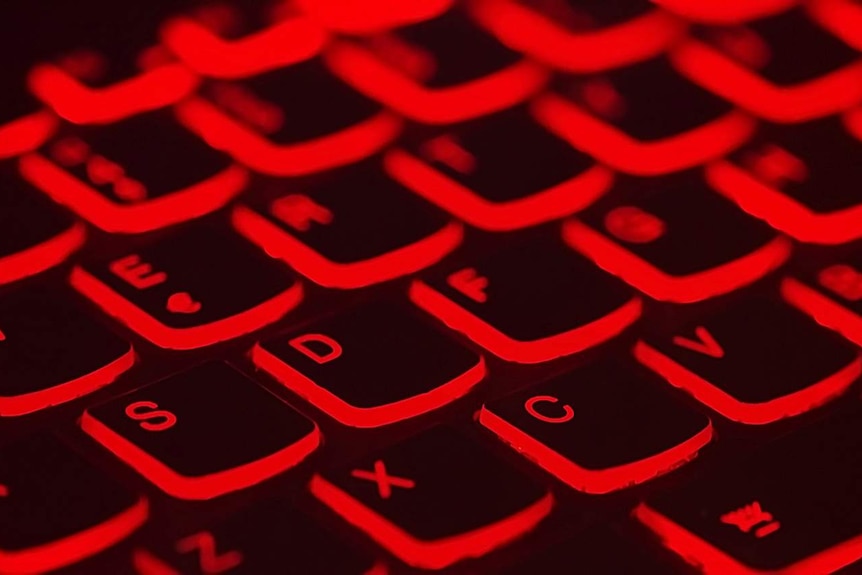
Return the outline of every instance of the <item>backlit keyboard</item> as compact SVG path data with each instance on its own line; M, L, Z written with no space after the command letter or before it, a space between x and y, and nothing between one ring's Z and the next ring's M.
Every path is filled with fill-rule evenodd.
M440 572L462 575L814 575L862 573L862 192L862 0L155 0L130 2L45 0L0 6L0 574L135 575L393 575Z

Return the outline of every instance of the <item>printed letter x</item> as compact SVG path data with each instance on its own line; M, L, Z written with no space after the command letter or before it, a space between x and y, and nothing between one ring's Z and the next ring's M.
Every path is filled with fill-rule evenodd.
M374 471L352 470L351 475L357 478L376 482L380 497L384 499L390 499L392 492L392 486L407 489L411 489L415 487L415 482L410 479L393 476L388 475L385 465L382 460L376 460L374 464Z

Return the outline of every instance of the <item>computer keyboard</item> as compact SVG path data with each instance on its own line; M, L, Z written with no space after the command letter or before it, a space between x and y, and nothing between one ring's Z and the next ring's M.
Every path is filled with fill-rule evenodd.
M162 0L132 2L6 2L0 13L0 573L88 575L393 575L440 572L462 575L671 575L862 575L862 389L862 196L856 192L862 146L862 1L840 0Z

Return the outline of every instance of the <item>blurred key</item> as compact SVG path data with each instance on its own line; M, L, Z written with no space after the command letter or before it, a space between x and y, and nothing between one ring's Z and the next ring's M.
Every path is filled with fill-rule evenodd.
M455 0L412 0L408 3L401 0L364 0L360 2L353 0L296 0L296 4L313 19L334 31L350 34L369 34L433 18L446 11L453 4Z
M858 50L862 49L862 5L855 0L813 0L806 5L809 15L813 18L822 26L851 46Z
M732 24L773 15L789 9L797 4L798 0L652 0L657 4L685 18L706 23L719 24Z
M22 69L22 62L8 56L6 61L0 61L2 83L5 87L0 98L0 160L33 150L46 141L55 130L58 124L56 116L51 112L43 109L39 101L32 97L26 89L24 83L25 74Z

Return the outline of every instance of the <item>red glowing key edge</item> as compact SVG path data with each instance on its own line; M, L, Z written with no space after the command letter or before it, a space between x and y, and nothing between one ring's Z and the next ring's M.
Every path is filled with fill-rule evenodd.
M318 385L312 380L257 344L250 351L250 356L255 365L269 374L292 391L337 421L345 425L358 428L368 428L384 426L427 413L452 402L464 396L486 376L487 371L484 359L480 357L476 365L448 382L421 394L384 405L367 408L359 407L350 404L333 393Z
M161 197L131 205L127 205L110 200L96 190L39 153L30 153L19 158L19 170L24 178L59 204L66 206L94 225L109 233L141 233L176 224L205 215L222 207L245 188L249 179L248 170L238 165L232 165L218 173L196 184Z
M824 214L815 212L781 191L762 182L747 171L725 160L709 164L705 171L707 181L713 189L737 204L742 210L755 217L765 221L772 227L802 242L818 244L842 244L862 237L862 205Z
M340 263L329 260L261 215L244 206L237 206L231 214L232 225L239 233L262 248L271 257L283 260L300 274L320 285L331 288L352 289L386 281L421 270L437 262L460 245L463 235L463 226L457 222L451 222L432 234L416 242L366 260L350 263Z
M511 107L529 97L543 87L549 76L548 71L540 65L525 59L483 77L455 86L437 89L426 88L379 60L369 51L350 41L340 41L332 44L324 53L324 59L333 73L358 91L416 121L428 124L439 124L452 123L473 118Z
M110 123L135 114L168 106L191 94L198 86L200 79L184 66L178 63L167 64L142 72L137 76L108 87L95 89L82 84L79 80L54 64L44 63L33 68L28 77L28 86L33 94L52 109L59 116L72 123L79 124Z
M201 23L190 17L180 16L166 22L161 31L161 37L166 47L195 72L205 76L224 79L234 79L252 76L311 58L319 52L327 40L326 32L309 19L301 16L292 17L272 25L263 30L236 40L225 40Z
M692 303L730 292L756 281L782 265L789 257L792 247L790 240L782 236L778 236L761 247L750 253L711 269L682 276L673 276L665 273L590 227L571 218L563 224L563 238L570 247L592 260L596 265L654 299L679 303Z
M799 561L776 570L761 570L745 565L659 512L651 508L645 503L641 503L633 511L633 516L655 533L660 539L663 545L708 575L722 575L731 573L735 575L766 575L770 574L793 575L809 575L834 572L862 557L862 536L854 537Z
M179 499L192 500L206 500L255 485L297 465L318 448L321 442L321 434L317 426L307 435L288 446L262 458L229 469L200 476L191 477L180 474L85 411L80 420L81 429L99 443L167 494Z
M56 115L49 110L42 110L0 125L0 159L15 156L36 149L46 141L55 131L59 123Z
M361 122L335 133L304 142L282 146L273 144L202 98L195 97L185 100L176 106L177 117L185 127L202 138L212 147L230 154L233 158L254 170L266 174L286 177L304 175L355 162L373 154L383 148L398 136L402 127L402 121L391 113L383 111Z
M788 303L811 317L818 323L840 334L857 345L862 346L862 318L819 291L793 278L787 277L782 280L780 289L783 299Z
M552 494L548 493L531 505L505 518L476 530L432 541L419 540L321 476L315 473L308 486L312 494L337 513L346 521L364 532L380 545L406 564L423 569L442 569L467 558L479 557L520 537L530 531L548 515L553 507L554 501Z
M763 18L777 14L790 8L797 3L797 0L652 0L658 5L687 19L715 24L733 24Z
M792 123L810 120L846 110L862 101L862 62L857 61L813 80L787 87L774 85L705 43L694 39L689 39L677 45L668 55L676 70L693 82L763 119L778 123Z
M481 25L487 29L501 42L517 52L525 53L538 60L555 68L571 72L588 73L619 67L658 56L685 34L687 26L684 21L665 11L656 9L623 23L603 29L573 32L523 4L512 0L474 0L470 6L472 13Z
M374 0L370 2L357 2L353 0L296 0L297 6L311 18L320 22L325 28L343 33L360 35L381 32L388 29L407 25L431 19L445 12L454 4L454 0L414 0L407 2L400 0Z
M149 504L146 498L142 497L127 509L100 523L55 541L27 549L15 551L0 550L0 571L7 573L42 573L55 570L83 560L104 550L125 539L145 523L149 515Z
M741 401L732 396L643 341L638 341L634 348L634 356L639 362L660 375L672 385L684 391L726 418L736 422L751 425L763 425L803 413L825 404L845 392L862 374L862 358L857 357L849 364L827 377L801 390L762 403L750 403Z
M86 238L86 227L81 222L75 222L68 229L43 242L20 251L0 258L0 285L9 283L43 272L60 264L83 245Z
M579 352L611 339L619 334L640 317L642 309L641 298L635 297L603 317L577 328L547 337L530 341L516 340L495 328L420 280L414 280L409 287L409 296L413 303L453 329L460 332L480 346L506 361L521 363L540 363Z
M756 120L743 112L735 110L703 125L683 133L663 139L645 142L634 139L618 129L585 111L565 98L550 92L538 97L531 105L534 116L547 129L577 149L593 156L606 165L629 174L645 176L655 176L682 170L725 155L745 143L756 129Z
M127 352L109 363L85 375L40 391L12 396L0 396L0 417L20 416L68 402L93 392L113 382L134 365L136 358L135 352L130 345Z
M613 185L614 173L604 166L597 165L566 181L527 197L506 202L495 202L487 200L405 151L397 149L389 152L384 156L384 166L389 176L420 196L473 226L488 231L507 231L535 225L572 214L585 208L602 196Z
M862 50L862 7L850 0L814 0L806 5L808 13L822 26L851 46L858 50Z
M605 494L639 484L674 470L697 456L700 449L709 443L714 435L711 422L702 430L685 441L666 450L637 461L604 469L588 469L579 465L495 414L483 405L478 414L478 422L522 455L576 490L591 494Z
M185 328L172 328L162 323L137 306L81 267L75 266L72 270L69 280L71 285L110 315L150 342L162 348L181 350L185 350L208 346L252 332L278 320L299 304L303 297L303 287L298 282L280 294L239 314L203 325Z

